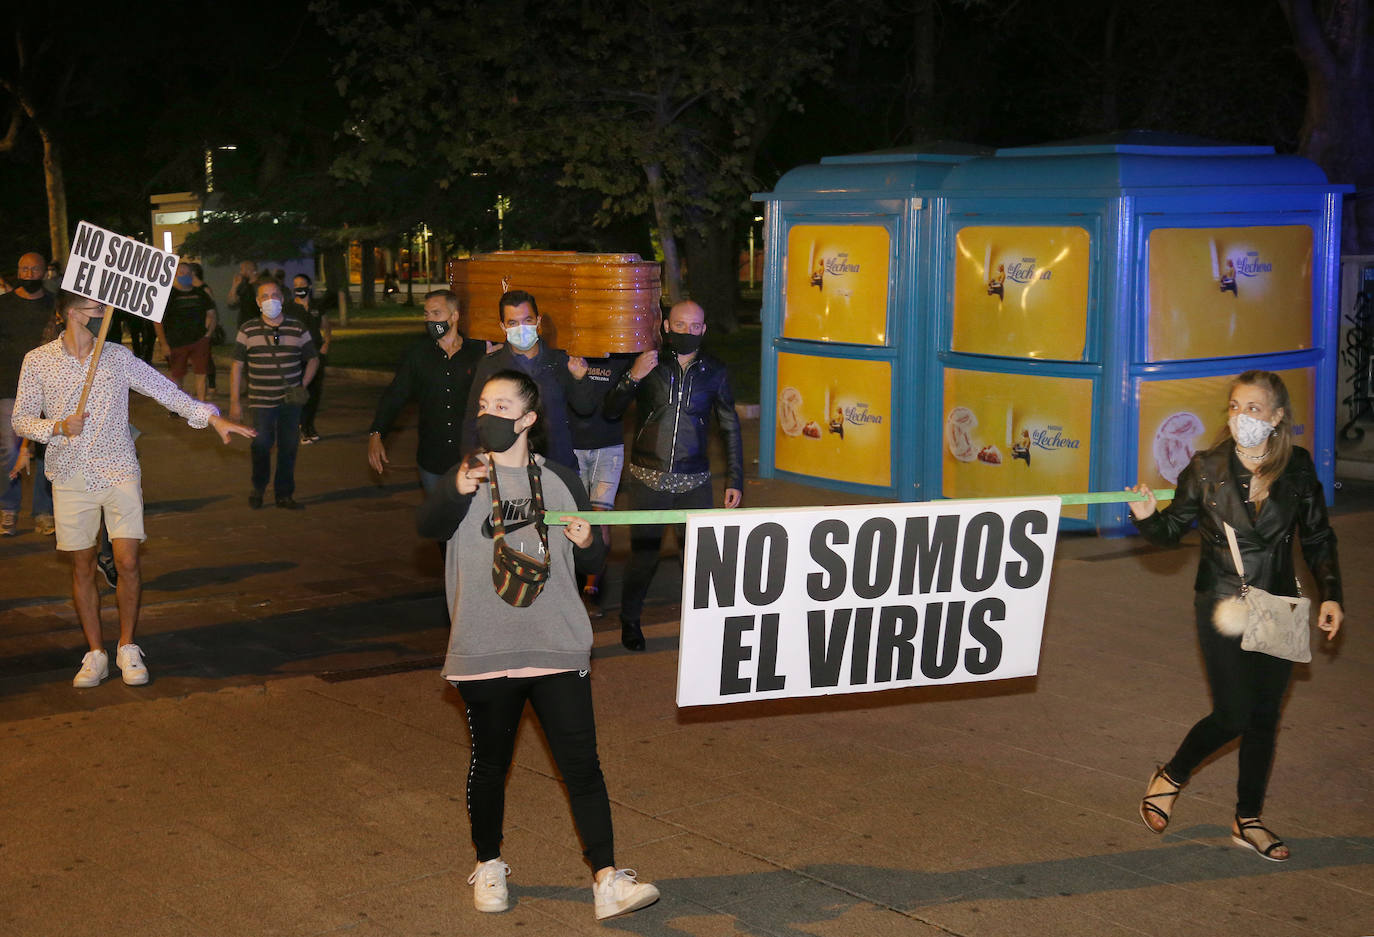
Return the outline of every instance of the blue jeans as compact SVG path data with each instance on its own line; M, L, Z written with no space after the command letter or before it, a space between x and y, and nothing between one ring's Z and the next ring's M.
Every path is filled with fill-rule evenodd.
M280 404L274 407L252 407L253 422L257 435L251 442L252 474L253 491L261 493L266 490L268 480L272 478L275 497L279 499L291 497L295 490L294 469L300 441L299 432L301 409L299 405ZM278 450L275 477L272 477L271 451L275 443Z
M433 494L443 476L442 474L436 474L428 471L421 467L417 466L421 488L426 496Z
M12 426L13 398L0 399L0 493L0 510L18 512L22 502L23 475L12 480L7 477L17 461L23 440L14 431ZM34 458L31 463L33 482L32 514L36 516L53 515L53 503L50 482L44 474L45 465L43 458Z

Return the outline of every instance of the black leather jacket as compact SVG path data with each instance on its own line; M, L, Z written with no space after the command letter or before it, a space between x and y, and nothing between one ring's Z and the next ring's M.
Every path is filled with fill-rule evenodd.
M1144 537L1152 543L1168 547L1176 543L1196 519L1202 548L1195 590L1221 597L1238 594L1240 587L1222 521L1234 528L1248 583L1280 596L1295 594L1292 537L1296 526L1305 560L1320 589L1322 600L1342 602L1342 589L1337 554L1337 538L1329 524L1324 495L1309 451L1295 445L1286 468L1271 486L1269 494L1253 522L1232 469L1234 441L1228 440L1207 451L1195 454L1178 479L1175 498L1166 509L1134 523Z
M709 425L711 413L715 413L726 450L726 488L743 489L743 455L740 425L724 362L701 350L685 369L680 368L676 356L664 353L655 369L637 383L627 370L606 398L602 409L608 419L621 418L632 400L637 403L639 424L632 444L631 461L636 465L663 472L694 474L709 472Z

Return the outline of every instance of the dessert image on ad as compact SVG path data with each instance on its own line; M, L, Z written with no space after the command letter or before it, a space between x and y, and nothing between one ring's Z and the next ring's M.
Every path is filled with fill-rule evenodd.
M1152 448L1156 469L1162 477L1172 484L1176 484L1179 474L1188 464L1195 451L1194 441L1205 429L1201 419L1191 412L1181 411L1172 414L1161 423L1156 432Z
M973 462L978 454L972 433L979 423L972 411L964 407L956 407L950 410L946 420L945 439L948 450L953 457L962 462Z
M981 462L994 465L998 465L1002 464L1002 456L1000 450L995 446L990 444L980 449L977 455L977 460Z
M801 411L803 400L801 393L795 387L787 386L780 391L778 402L778 424L783 433L789 436L799 436L803 430L803 420Z

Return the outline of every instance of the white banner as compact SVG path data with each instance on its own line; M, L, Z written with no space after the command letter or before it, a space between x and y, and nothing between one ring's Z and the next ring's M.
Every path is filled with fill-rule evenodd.
M176 256L81 220L77 227L61 288L156 322L162 320L179 260Z
M689 515L684 566L677 704L682 706L873 691L901 687L1008 679L1036 674L1060 509L1058 498L1029 498L789 509L763 513Z

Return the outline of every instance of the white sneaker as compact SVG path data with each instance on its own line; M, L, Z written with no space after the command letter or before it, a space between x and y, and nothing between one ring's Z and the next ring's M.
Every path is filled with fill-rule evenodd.
M477 911L493 913L506 911L509 906L509 896L506 879L512 870L500 857L483 862L478 862L473 872L467 880L469 884L474 886L474 906Z
M108 677L108 654L103 650L93 650L87 652L83 658L81 667L73 681L73 686L79 688L89 688L98 686L102 681Z
M659 900L660 893L653 884L637 882L636 873L633 869L617 869L593 886L596 920L603 920L644 908Z
M116 664L121 671L123 681L126 685L137 686L147 684L149 680L149 674L140 648L135 644L131 643L117 647Z

